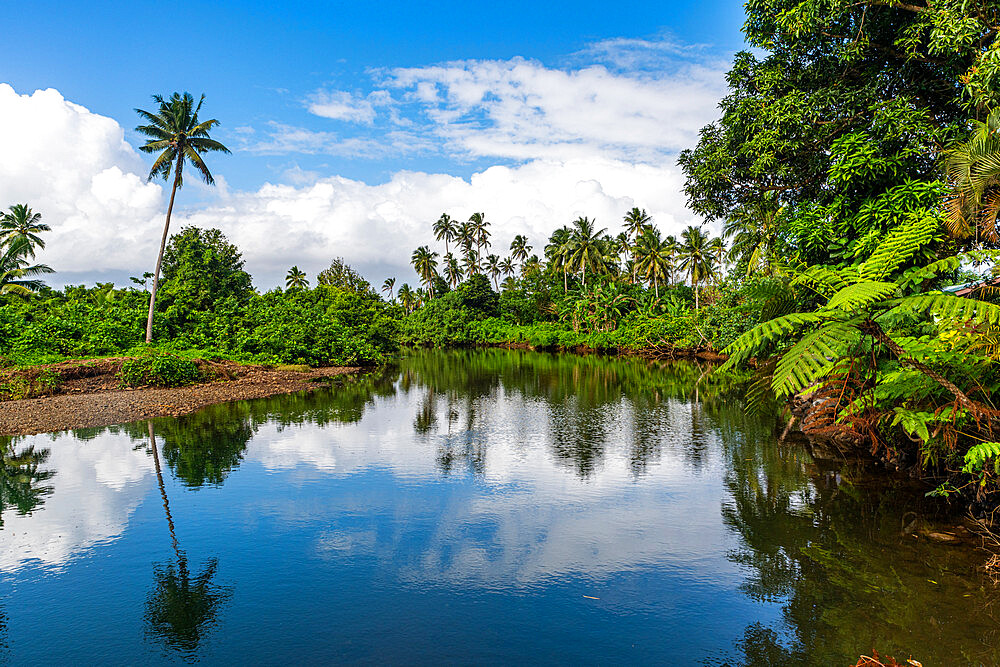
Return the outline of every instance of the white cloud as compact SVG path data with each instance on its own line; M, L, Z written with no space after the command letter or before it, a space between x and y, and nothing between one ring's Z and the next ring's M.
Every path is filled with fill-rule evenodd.
M143 160L125 140L123 130L117 122L64 99L55 89L40 90L30 95L18 95L9 84L0 85L0 164L0 208L21 202L28 203L54 230L40 259L63 271L100 271L135 267L139 256L149 261L155 251L156 238L155 229L162 224L163 194L160 185L145 183Z
M515 234L527 234L538 253L552 230L586 214L613 233L619 231L623 214L634 205L647 209L664 231L674 233L698 220L684 206L681 171L671 164L652 165L589 157L570 160L536 160L515 167L495 166L474 174L469 180L445 174L398 172L387 182L374 185L340 177L322 179L304 186L267 184L255 192L234 193L221 204L179 217L184 223L219 227L244 251L248 268L261 284L277 284L292 263L313 274L326 266L333 256L342 256L377 283L387 275L397 275L401 281L415 281L408 259L414 247L432 242L430 225L444 211L461 220L476 211L485 211L493 226L493 252L504 255ZM444 245L431 243L441 253Z
M391 98L387 91L374 91L364 98L345 91L319 91L311 97L307 106L308 110L315 115L331 119L371 125L376 115L376 107L385 106L391 104Z
M216 173L220 187L197 189L201 203L176 209L174 229L186 224L219 228L243 250L247 269L261 288L280 284L292 263L314 275L340 255L375 283L390 275L414 283L409 257L414 247L431 242L430 224L444 211L461 220L482 210L493 223L493 252L503 255L515 234L527 234L539 253L551 231L583 214L597 219L599 225L617 233L624 212L634 206L646 208L665 232L674 233L700 220L685 208L681 174L675 163L678 149L695 144L697 130L712 118L722 87L721 72L691 57L668 72L617 72L609 64L559 70L519 57L506 61L471 61L377 73L385 86L366 95L326 91L311 98L313 113L362 123L385 119L362 134L304 128L272 120L264 129L238 127L236 143L249 153L323 155L390 160L401 155L448 155L515 160L515 165L487 167L465 178L443 173L398 170L382 183L371 183L283 166L285 183L267 183L253 191L228 190L224 173ZM41 259L58 270L49 283L92 281L111 271L118 282L149 269L155 254L165 206L162 186L145 182L146 163L126 141L120 124L68 101L53 89L20 96L9 86L0 84L0 115L9 121L0 126L0 206L26 200L54 227ZM684 47L640 40L617 40L592 46L608 62L662 55L669 60Z

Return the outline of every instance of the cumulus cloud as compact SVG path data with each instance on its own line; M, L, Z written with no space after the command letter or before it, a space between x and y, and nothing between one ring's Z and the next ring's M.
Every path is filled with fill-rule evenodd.
M412 249L431 241L430 225L443 211L460 220L482 210L493 223L493 252L504 254L515 234L526 234L539 252L552 230L584 214L616 233L625 211L634 206L645 208L667 234L700 221L686 209L676 153L695 142L697 130L713 118L722 87L722 68L714 68L692 48L664 41L611 40L590 46L589 64L559 69L526 59L460 62L374 72L372 92L317 91L305 102L320 127L302 127L274 120L261 127L238 126L232 141L241 153L347 157L382 160L390 172L396 157L474 158L476 163L505 162L465 176L398 170L383 182L373 183L283 166L282 182L266 183L253 191L226 189L224 163L215 170L220 187L204 189L192 181L200 197L183 199L175 213L175 229L185 224L220 228L243 250L247 266L259 287L277 286L292 263L314 274L340 255L375 283L392 274L408 282L417 280L408 263ZM0 83L0 112L7 122L0 126L0 207L25 200L54 227L42 259L56 269L52 285L112 278L120 284L149 269L156 252L165 207L163 187L145 182L146 163L126 141L120 124L65 99L54 89L21 94ZM341 122L337 127L322 127L325 119ZM667 64L645 67L658 58Z
M101 271L136 267L137 254L148 260L155 251L155 231L163 210L163 192L160 185L147 183L144 177L145 167L138 153L125 141L123 129L117 122L64 99L58 91L52 89L35 91L32 95L18 95L10 85L0 83L0 116L5 120L0 126L0 208L21 202L29 203L53 228L43 260L61 271Z
M395 87L412 92L411 99L418 101L432 122L433 131L454 150L474 155L520 159L549 158L576 158L587 154L628 160L657 161L695 142L697 131L712 118L723 87L722 72L697 65L662 77L617 73L602 65L566 70L550 68L536 61L517 58L504 61L468 61L430 67L395 69L387 82Z

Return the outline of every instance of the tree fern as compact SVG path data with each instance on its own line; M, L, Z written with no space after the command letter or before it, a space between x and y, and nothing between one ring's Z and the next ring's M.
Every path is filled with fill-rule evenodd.
M879 280L890 275L899 267L911 259L924 246L932 241L939 227L939 220L929 213L920 217L914 218L893 230L860 267L859 272L860 278L867 280Z
M784 337L807 325L817 323L823 319L823 314L818 312L808 312L804 313L794 313L763 322L741 336L723 351L730 357L720 369L729 369L745 360L755 353L761 350L768 344Z
M1000 305L942 293L934 293L911 296L896 301L890 313L908 310L915 312L928 312L945 319L982 324L996 325L1000 324Z
M896 292L898 286L895 282L872 281L865 281L844 287L831 297L826 307L850 312L882 300Z
M798 272L791 284L796 285L805 285L825 297L829 297L846 287L856 282L858 278L856 270L852 267L835 268L823 265L817 265Z
M982 442L970 448L966 453L964 459L966 464L963 468L963 472L974 474L982 470L988 459L995 458L1000 458L1000 442ZM1000 460L995 465L995 469L1000 467Z
M833 321L804 336L790 349L783 355L775 370L772 381L772 388L778 397L794 394L824 377L834 366L857 342L859 335L854 322Z

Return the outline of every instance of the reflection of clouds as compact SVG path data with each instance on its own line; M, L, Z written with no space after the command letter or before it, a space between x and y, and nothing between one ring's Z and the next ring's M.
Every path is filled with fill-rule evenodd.
M63 566L70 558L96 544L114 539L123 532L131 515L153 485L154 463L143 447L135 451L135 443L125 434L106 431L89 440L80 440L69 434L31 436L17 442L18 449L34 445L37 450L50 449L50 456L42 468L56 472L46 483L52 490L41 507L24 517L12 509L4 513L4 526L0 534L0 573L18 569L31 560L49 566Z
M654 567L683 567L691 579L722 585L739 583L739 570L723 557L733 540L718 520L724 462L717 432L703 427L691 431L699 417L691 403L670 400L649 408L636 409L627 401L601 408L600 452L592 472L584 477L552 450L559 426L574 417L573 399L560 406L502 390L485 399L452 401L441 393L431 402L436 413L426 433L414 434L414 416L428 408L425 389L382 400L357 423L319 427L308 424L291 426L278 433L265 426L251 443L246 457L273 471L305 466L342 477L373 470L389 471L395 480L423 483L441 480L440 451L474 445L483 458L474 489L457 476L456 485L431 498L408 495L404 502L378 484L359 484L350 497L355 506L325 510L362 518L361 522L324 532L315 540L317 554L326 559L374 554L404 581L426 585L532 586L557 576L582 575L601 578L619 572ZM646 464L637 476L635 462L637 427L645 432ZM392 535L375 530L387 514L392 516ZM555 408L568 412L564 420L551 419Z

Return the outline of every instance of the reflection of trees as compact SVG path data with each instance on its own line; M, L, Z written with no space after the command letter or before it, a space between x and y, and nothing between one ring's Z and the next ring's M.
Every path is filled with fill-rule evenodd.
M176 650L189 659L195 659L199 645L215 624L218 611L231 594L229 589L217 585L212 582L217 570L217 559L210 559L198 574L192 576L186 556L179 546L164 484L153 422L148 422L149 446L152 452L157 479L176 561L154 567L154 587L147 598L144 619L147 625L147 634L163 642L168 648Z
M29 514L44 503L44 497L52 493L52 487L43 484L55 475L55 471L41 470L41 465L45 463L50 453L48 449L37 450L33 445L17 450L18 437L0 435L0 528L3 528L3 514L12 507L21 515Z
M729 558L748 569L744 590L755 599L783 602L784 631L752 624L737 645L743 664L853 664L859 654L875 649L898 657L912 655L926 664L1000 664L1000 643L991 606L997 594L983 589L974 570L976 556L963 549L946 548L902 533L904 515L926 516L930 510L907 483L890 477L878 478L845 468L838 473L820 470L799 446L779 443L772 430L735 412L720 422L732 432L722 435L729 461L726 483L732 500L722 508L723 520L741 541Z
M689 404L697 393L705 404L734 388L705 373L706 367L681 362L663 363L631 358L546 354L512 350L493 349L469 351L414 350L404 360L398 386L408 393L419 387L426 392L413 420L418 435L440 434L438 460L443 471L451 471L458 461L483 461L490 436L485 427L495 415L493 408L499 396L519 396L526 402L544 402L551 436L549 444L554 457L582 477L590 476L602 463L610 434L616 433L627 413L632 419L629 457L634 474L642 474L649 462L658 458L666 429L659 422L665 418L668 399L681 399ZM693 465L699 465L706 445L702 439L694 438L684 454ZM705 412L692 406L692 427L699 431L707 428Z

